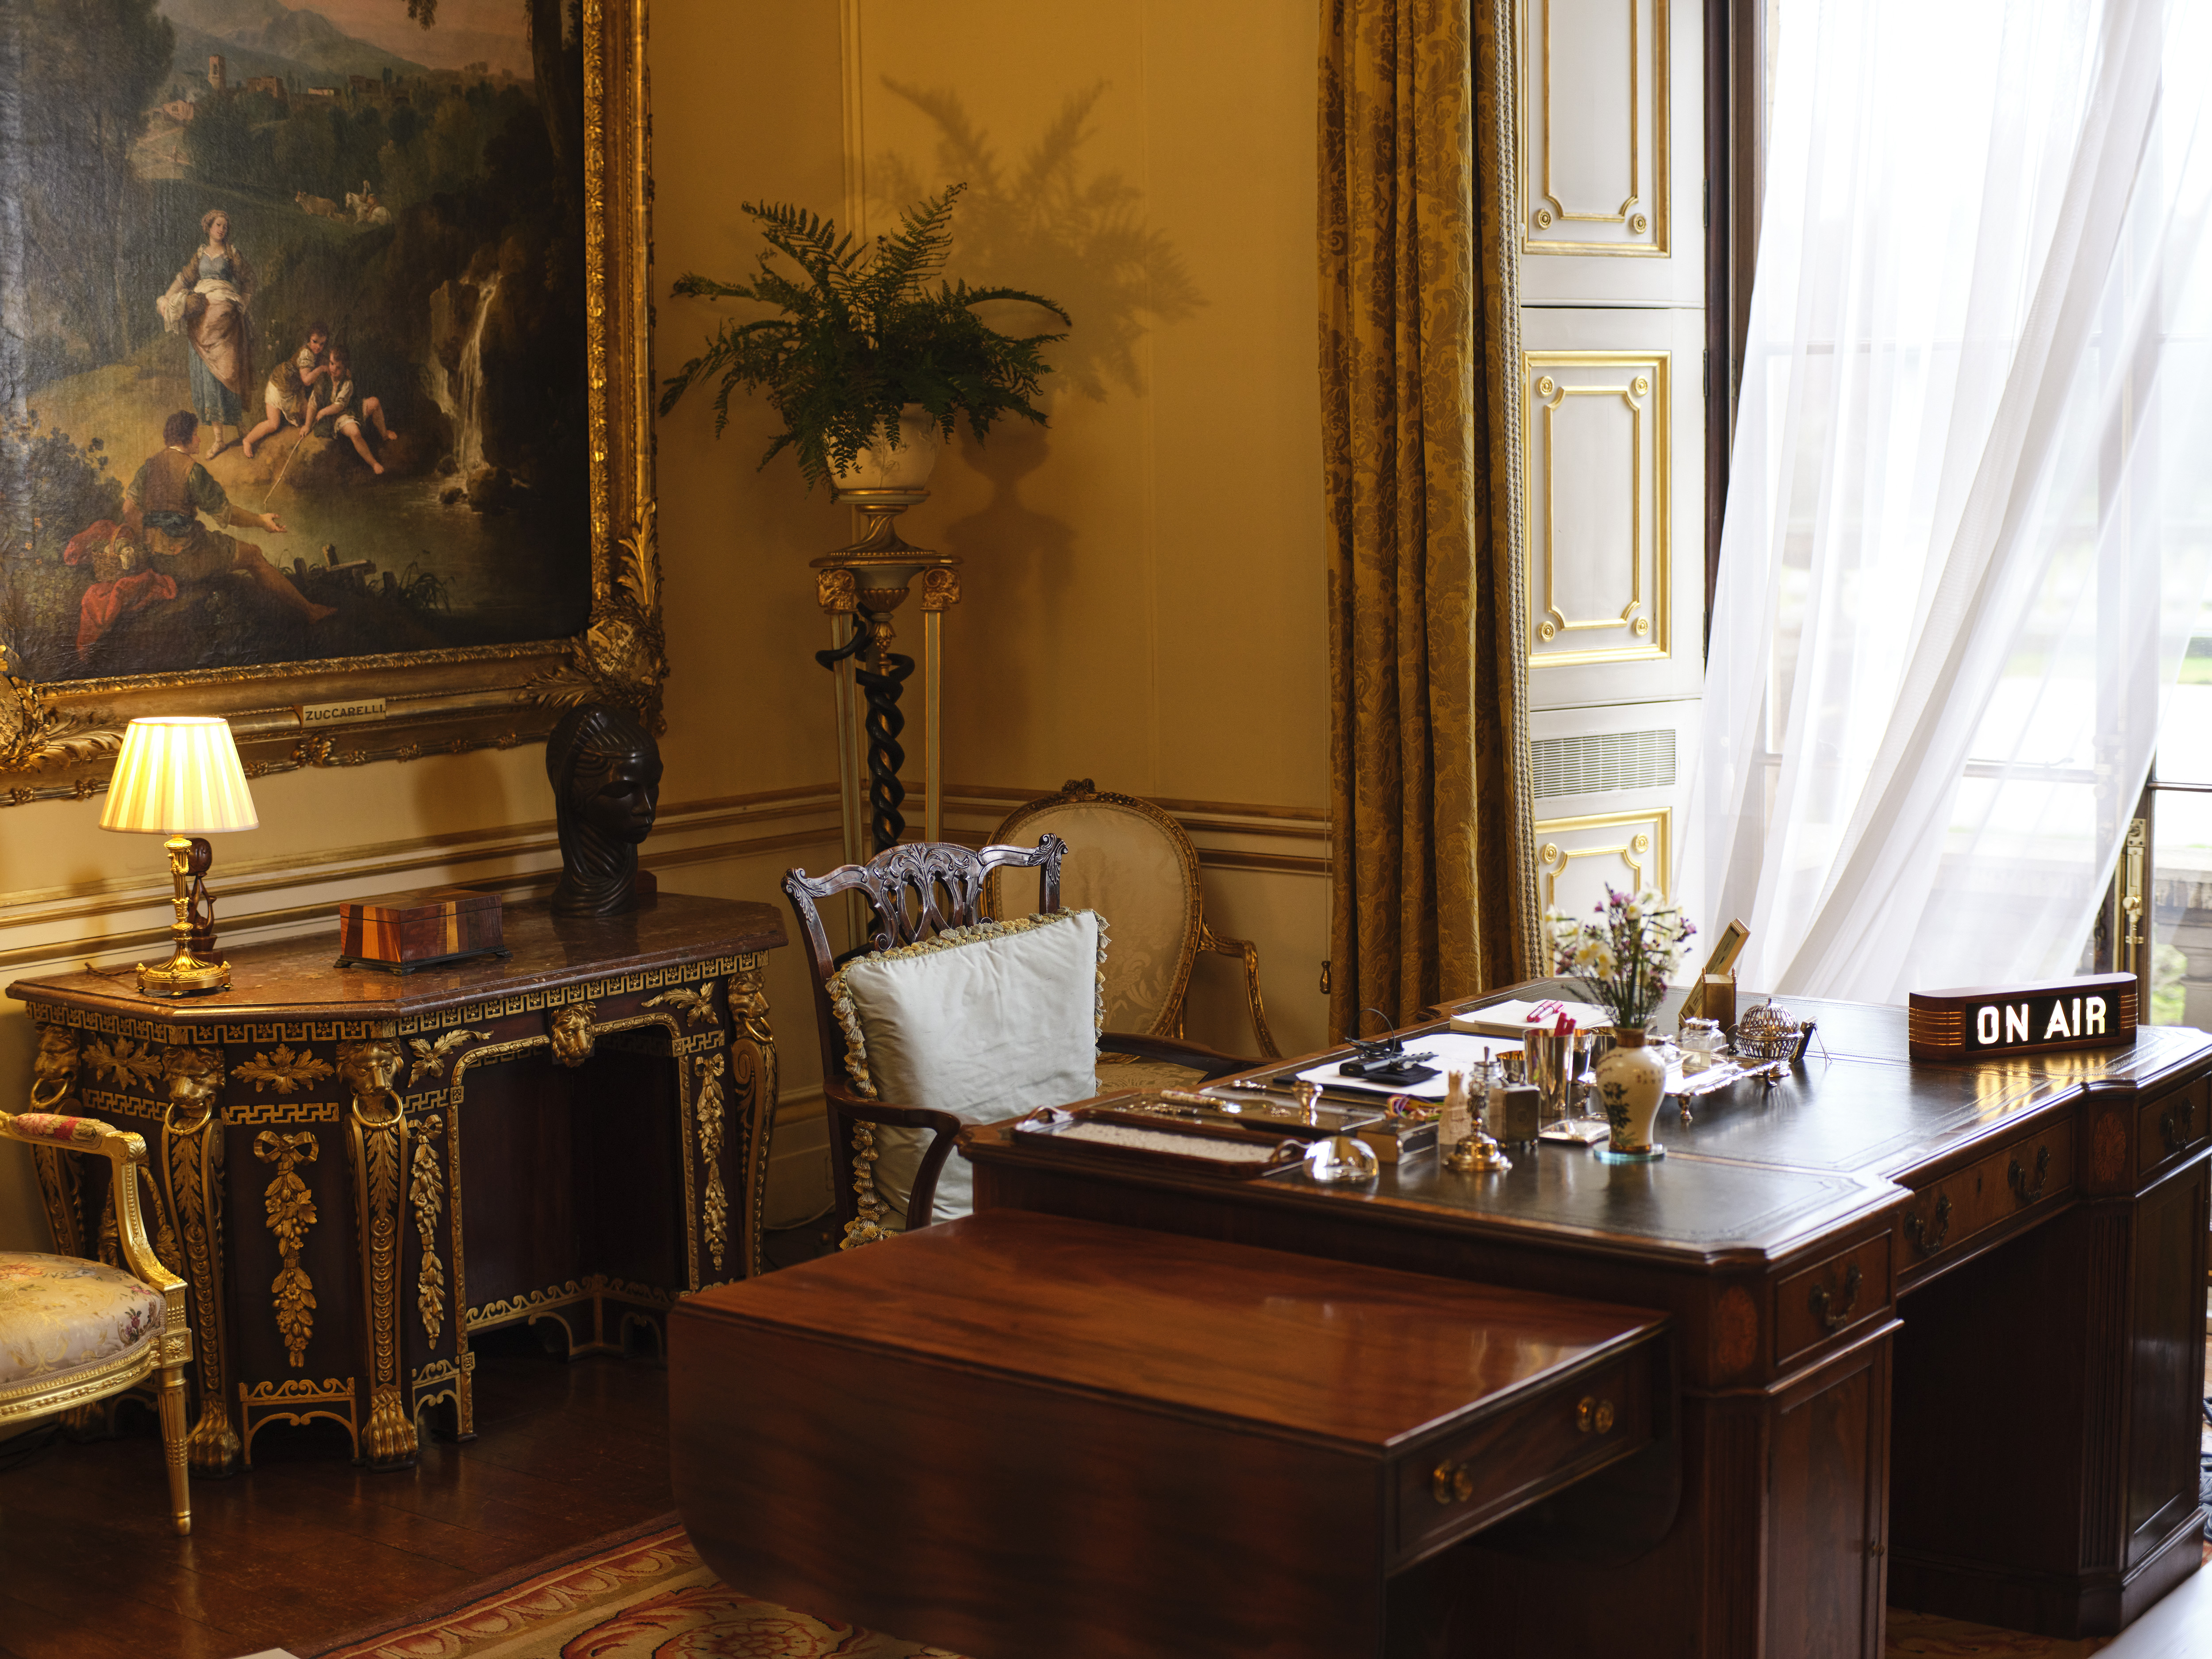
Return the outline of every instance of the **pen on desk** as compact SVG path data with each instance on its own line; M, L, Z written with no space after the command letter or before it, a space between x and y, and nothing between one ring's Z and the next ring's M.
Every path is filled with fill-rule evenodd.
M1271 1095L1287 1100L1295 1099L1291 1091L1295 1078L1279 1082L1270 1079L1234 1079L1209 1087ZM1365 1106L1377 1105L1386 1096L1377 1091L1335 1088L1322 1084L1320 1087L1322 1099Z

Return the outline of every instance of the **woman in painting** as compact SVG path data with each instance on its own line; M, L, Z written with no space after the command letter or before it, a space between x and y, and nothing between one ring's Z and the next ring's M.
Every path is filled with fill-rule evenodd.
M167 331L184 334L191 346L189 363L193 405L202 424L216 430L214 454L227 446L220 428L229 425L236 435L244 433L245 390L252 385L252 353L247 311L254 284L251 267L230 241L230 219L223 210L206 212L201 222L205 240L183 267L156 304Z

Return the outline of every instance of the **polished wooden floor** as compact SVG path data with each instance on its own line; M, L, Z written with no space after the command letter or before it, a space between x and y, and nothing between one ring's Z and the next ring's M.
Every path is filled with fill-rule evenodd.
M229 1659L277 1646L297 1650L672 1509L667 1462L665 1373L656 1365L599 1356L563 1362L522 1346L480 1356L477 1385L477 1438L463 1447L432 1438L416 1469L387 1474L358 1471L318 1437L338 1430L271 1426L257 1437L252 1475L193 1483L194 1533L179 1540L168 1526L158 1443L144 1432L113 1442L58 1445L0 1474L0 1659Z

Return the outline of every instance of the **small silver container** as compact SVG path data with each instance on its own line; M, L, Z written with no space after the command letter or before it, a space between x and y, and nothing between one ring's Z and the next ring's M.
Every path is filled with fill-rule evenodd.
M1490 1133L1516 1157L1534 1151L1540 1128L1540 1092L1534 1085L1514 1083L1506 1085L1494 1095L1493 1121L1487 1125Z
M1380 1163L1371 1147L1356 1135L1336 1134L1316 1139L1309 1147L1305 1158L1307 1172L1314 1182L1326 1183L1351 1182L1374 1180L1379 1173Z

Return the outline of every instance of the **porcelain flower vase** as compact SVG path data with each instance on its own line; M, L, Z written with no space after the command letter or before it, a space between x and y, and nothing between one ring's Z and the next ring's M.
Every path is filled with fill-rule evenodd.
M837 490L921 490L927 485L939 456L940 432L921 404L905 405L899 420L899 442L895 448L879 426L874 443L857 456L852 468L833 471L833 483Z
M1613 1026L1615 1045L1595 1066L1596 1088L1611 1129L1607 1145L1595 1150L1597 1158L1607 1163L1650 1161L1664 1156L1664 1148L1652 1144L1652 1127L1665 1091L1666 1064L1656 1051L1647 1046L1647 1034L1641 1027Z

